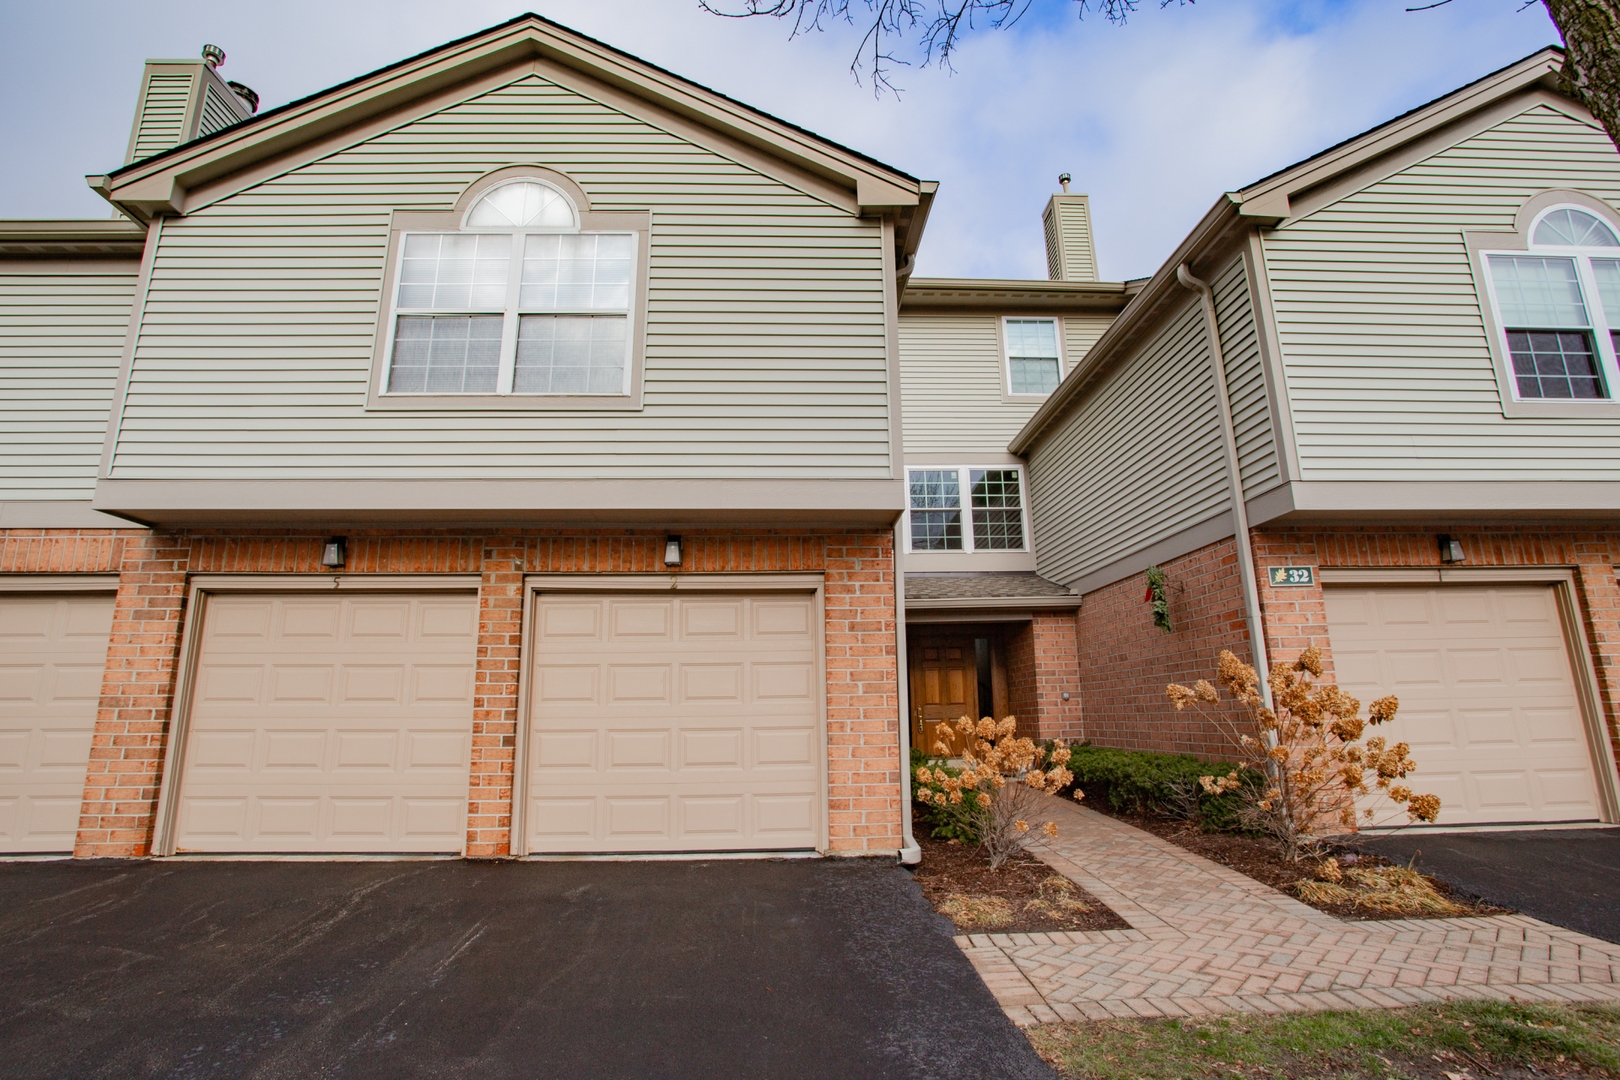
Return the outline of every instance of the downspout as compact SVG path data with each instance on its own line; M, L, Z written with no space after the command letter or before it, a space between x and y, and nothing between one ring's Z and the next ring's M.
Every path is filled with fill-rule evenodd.
M1215 304L1210 285L1191 274L1185 262L1176 267L1177 281L1200 296L1206 325L1219 414L1238 552L1241 587L1243 591L1254 662L1265 704L1270 708L1269 667L1235 432Z
M920 846L914 837L910 791L910 752L908 662L905 614L904 584L900 558L903 540L901 523L897 520L893 530L897 661L897 696L900 738L899 745L900 750L902 833L903 846L899 853L900 864L913 865L920 863L922 856Z

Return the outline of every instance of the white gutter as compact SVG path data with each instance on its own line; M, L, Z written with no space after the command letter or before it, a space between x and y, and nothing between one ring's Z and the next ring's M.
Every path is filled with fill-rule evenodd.
M1190 273L1187 263L1177 265L1176 276L1179 283L1200 295L1209 341L1212 372L1214 377L1228 481L1239 559L1239 568L1254 661L1264 701L1270 707L1269 667L1236 439L1216 310L1210 286Z
M897 665L897 692L901 783L899 788L901 801L903 846L899 853L900 864L915 865L921 862L921 849L913 834L912 811L910 793L910 752L908 669L904 584L901 561L903 539L901 521L897 519L893 532Z

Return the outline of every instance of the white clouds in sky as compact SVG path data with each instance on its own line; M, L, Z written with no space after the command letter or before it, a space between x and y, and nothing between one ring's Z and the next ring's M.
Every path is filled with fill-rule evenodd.
M1039 215L1060 171L1073 173L1075 190L1091 193L1102 274L1112 279L1150 274L1217 197L1559 40L1541 5L1521 10L1519 0L1458 0L1430 12L1405 12L1412 0L1357 0L1302 5L1226 0L1160 9L1150 0L1121 28L1092 17L1079 21L1067 0L1034 0L1036 9L1011 30L977 32L958 53L954 76L933 68L899 70L902 98L875 98L846 71L860 33L847 26L789 41L787 25L771 19L723 20L699 10L694 0L534 0L538 13L920 176L942 182L917 271L926 276L1045 277ZM0 0L0 94L9 106L0 117L0 217L102 217L108 211L81 178L121 164L144 58L195 55L206 41L230 53L223 73L256 88L267 109L513 17L523 9L483 0L280 0L274 4L206 6L163 0L46 5Z

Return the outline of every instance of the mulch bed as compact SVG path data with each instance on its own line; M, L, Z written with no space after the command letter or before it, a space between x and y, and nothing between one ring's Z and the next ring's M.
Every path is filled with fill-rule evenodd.
M1286 862L1265 839L1226 833L1204 833L1181 822L1152 816L1131 814L1115 810L1103 799L1093 802L1089 797L1084 805L1153 834L1194 853L1235 870L1296 899L1301 899L1291 887L1295 882L1315 879L1310 864ZM1431 878L1437 891L1462 909L1448 916L1428 913L1395 913L1348 903L1319 903L1310 905L1345 920L1376 920L1414 918L1479 917L1512 914L1511 910L1490 905L1451 889L1445 883ZM1368 852L1346 851L1337 853L1341 863L1347 863L1347 854L1358 867L1400 865Z
M996 870L990 870L988 858L976 846L932 838L926 825L920 822L914 833L922 850L922 860L913 873L926 898L964 933L1011 933L1129 929L1129 924L1091 895L1070 882L1066 889L1050 882L1054 877L1066 881L1045 863L1023 851L1010 857ZM1014 912L1012 922L992 926L971 922L947 909L951 897L998 897ZM1058 895L1083 904L1090 910L1056 909L1052 902Z

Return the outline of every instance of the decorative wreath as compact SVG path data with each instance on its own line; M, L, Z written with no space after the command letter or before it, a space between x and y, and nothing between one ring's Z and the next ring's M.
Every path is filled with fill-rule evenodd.
M1168 633L1172 632L1166 586L1167 580L1165 573L1158 566L1148 566L1145 571L1147 590L1144 600L1151 605L1154 625Z

